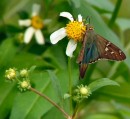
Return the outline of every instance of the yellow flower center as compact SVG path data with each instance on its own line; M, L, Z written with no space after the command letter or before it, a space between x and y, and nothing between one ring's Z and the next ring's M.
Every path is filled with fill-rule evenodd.
M43 27L43 23L42 19L38 16L34 16L34 18L33 16L31 22L32 26L36 29L42 29Z
M86 26L82 23L84 22L73 21L69 23L68 23L66 27L66 31L67 35L69 38L70 39L72 39L76 41L77 42L78 41L82 41L83 35L85 34L86 28Z

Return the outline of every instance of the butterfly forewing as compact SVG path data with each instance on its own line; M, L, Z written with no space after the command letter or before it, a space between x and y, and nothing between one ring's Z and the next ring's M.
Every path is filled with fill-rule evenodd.
M97 39L93 42L96 42L96 46L98 50L99 55L99 59L104 59L115 60L120 61L125 59L126 58L125 54L121 51L121 49L116 46L112 43L99 35L96 35Z

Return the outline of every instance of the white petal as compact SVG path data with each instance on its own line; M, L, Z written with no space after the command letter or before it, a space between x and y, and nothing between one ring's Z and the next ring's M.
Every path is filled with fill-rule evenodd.
M44 36L43 35L41 31L42 30L37 30L35 33L35 37L38 44L43 45L41 44L45 44Z
M82 22L82 17L80 13L78 16L78 21L81 22Z
M70 40L67 46L66 53L67 56L72 57L73 57L73 53L75 50L77 46L77 42L73 41L75 40Z
M27 20L19 20L18 22L20 26L26 26L26 27L31 25L31 20L29 19L25 19Z
M41 6L38 4L33 4L32 9L32 16L35 16L39 14L40 8Z
M50 35L50 40L52 44L56 44L59 40L62 40L66 35L66 29L64 28L62 28L54 32Z
M29 43L35 31L35 29L33 27L29 27L25 32L24 39L24 41L26 44Z
M60 16L68 18L70 21L74 21L73 16L68 12L62 12L61 11Z

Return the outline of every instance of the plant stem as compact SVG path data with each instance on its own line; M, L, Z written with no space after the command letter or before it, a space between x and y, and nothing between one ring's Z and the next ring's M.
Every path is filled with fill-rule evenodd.
M39 95L45 99L53 105L64 114L64 115L67 119L71 119L71 117L58 105L45 95L41 93L35 89L31 87L30 86L30 90L35 93Z
M109 26L111 29L115 21L120 8L122 1L123 0L117 0L116 6L113 13L108 25L109 25Z
M71 73L72 75L71 68L71 58L69 56L68 61L68 67L69 79L69 94L72 95L72 78ZM70 96L70 112L71 114L72 106L72 98Z
M72 116L72 119L75 119L77 115L78 111L79 107L78 109L79 105L77 103L75 109L75 110Z

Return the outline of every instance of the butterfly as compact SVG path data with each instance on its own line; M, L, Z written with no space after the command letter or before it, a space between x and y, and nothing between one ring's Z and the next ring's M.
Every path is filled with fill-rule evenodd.
M121 61L125 59L126 59L126 55L124 54L122 50L112 43L106 39L99 35L95 33L94 28L88 24L86 30L86 32L83 38L82 45L79 55L77 59L77 63L79 64L80 78L84 78L85 73L87 69L88 65L89 64L93 63L99 60L100 59L105 59L112 60Z

